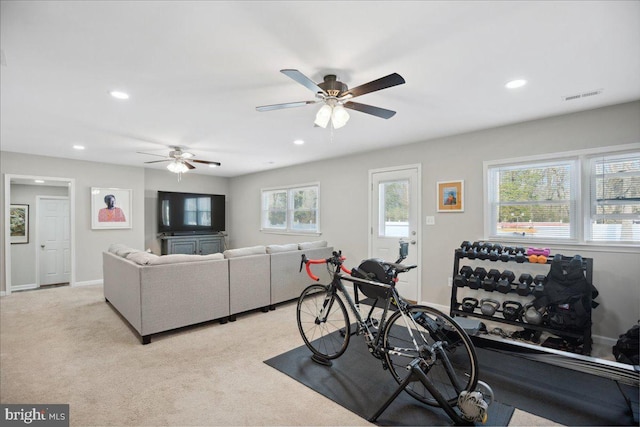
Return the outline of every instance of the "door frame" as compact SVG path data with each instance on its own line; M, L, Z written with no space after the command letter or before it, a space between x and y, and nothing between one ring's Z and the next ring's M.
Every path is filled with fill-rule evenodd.
M35 259L36 267L35 271L36 277L36 287L38 288L42 287L40 273L41 262L40 255L41 251L39 249L41 236L42 234L40 229L41 225L40 220L40 215L39 208L41 208L40 204L46 199L53 200L66 200L70 204L70 196L57 196L37 195L36 198L36 210L38 214L35 219L35 225L36 223L35 232L36 251ZM69 228L70 234L72 229L71 224L71 220L69 215L69 222L70 220ZM71 204L69 207L69 213L71 210ZM71 258L71 251L70 256Z
M418 280L417 299L417 303L420 304L422 300L422 225L422 182L421 163L413 164L373 169L368 170L368 186L370 190L368 193L368 226L369 230L368 237L368 258L372 257L373 249L373 225L372 221L373 181L373 175L377 173L396 172L411 169L416 169L417 175L416 190L417 198L416 202L417 214L416 223L417 241L417 276Z
M4 173L4 180L4 250L5 284L5 295L10 295L12 292L11 269L11 256L10 221L7 220L10 214L11 196L11 180L25 181L25 185L41 185L33 183L36 179L48 182L55 182L60 186L67 186L70 209L70 263L71 273L69 286L75 286L75 221L75 178L70 178L12 174Z

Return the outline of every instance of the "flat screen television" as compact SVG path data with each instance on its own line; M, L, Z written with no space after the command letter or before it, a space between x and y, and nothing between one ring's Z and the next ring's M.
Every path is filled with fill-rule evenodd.
M183 234L207 234L225 231L225 195L158 191L158 233L178 235Z

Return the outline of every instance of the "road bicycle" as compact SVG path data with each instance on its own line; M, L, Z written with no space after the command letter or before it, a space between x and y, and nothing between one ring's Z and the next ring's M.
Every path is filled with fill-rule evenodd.
M400 386L393 395L369 421L374 421L403 390L419 401L431 406L441 407L457 423L463 424L472 421L486 422L487 408L493 398L490 387L478 379L478 364L475 349L467 333L451 317L429 306L411 304L400 296L395 286L399 275L417 266L400 264L406 258L408 244L401 241L400 256L395 263L374 259L351 270L344 266L345 257L337 250L327 259L307 259L303 253L300 270L304 264L307 274L315 281L320 280L310 270L312 264L325 264L333 279L328 285L312 284L304 289L297 302L297 324L305 344L311 352L313 361L328 365L346 351L352 335L363 336L370 353L382 362L383 369L388 370ZM359 291L373 299L369 313L364 319L360 310ZM350 295L343 281L354 283L354 298ZM382 313L378 319L373 313L379 302ZM352 310L356 320L352 325L346 306ZM455 405L461 411L462 417L454 410Z

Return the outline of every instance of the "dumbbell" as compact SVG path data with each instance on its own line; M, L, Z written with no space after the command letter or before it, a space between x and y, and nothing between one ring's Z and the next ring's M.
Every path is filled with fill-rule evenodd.
M459 274L454 277L454 283L456 287L463 287L467 285L468 283L469 278L473 275L473 270L471 266L466 266L465 264L460 270Z
M488 257L490 261L498 261L499 258L503 248L501 244L494 244L491 251L489 253Z
M528 256L528 261L531 263L535 263L546 264L548 259L546 256L542 255L537 255L533 254Z
M536 275L533 282L534 282L533 296L536 298L540 298L541 297L545 294L544 285L546 283L547 279L545 275Z
M483 267L476 267L473 271L473 276L469 279L468 284L471 289L479 289L482 285L483 280L486 276L487 272L486 271Z
M472 260L477 258L479 246L480 246L480 242L476 241L474 241L468 249L467 248L466 255L467 257Z
M460 247L455 250L455 252L459 258L465 257L468 250L471 246L471 243L468 241L463 241L460 245Z
M527 260L526 251L524 247L516 247L515 246L514 251L515 256L514 257L516 262L519 263L523 263Z
M495 290L496 284L497 281L500 276L500 274L499 270L495 269L490 269L486 276L486 277L482 282L482 286L485 291L492 292Z
M479 303L477 299L470 297L465 297L462 302L461 307L463 311L467 312L472 313L478 305Z
M531 292L531 285L533 282L533 278L530 274L526 273L522 273L524 274L521 274L518 280L519 281L519 285L517 287L517 291L518 295L524 296L528 296Z
M515 275L512 271L508 270L504 270L500 276L497 282L496 286L496 290L502 293L508 293L511 289L511 284L515 279Z
M510 261L512 250L513 252L513 248L509 246L507 246L502 248L502 252L500 253L499 258L501 261L506 262Z
M486 242L481 244L478 254L478 258L482 260L485 260L489 258L489 254L493 249L493 245L490 243Z

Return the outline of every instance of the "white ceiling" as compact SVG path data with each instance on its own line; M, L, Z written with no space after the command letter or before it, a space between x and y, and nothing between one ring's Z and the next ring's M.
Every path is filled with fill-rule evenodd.
M201 165L194 172L229 177L316 160L640 99L640 1L587 1L583 2L503 1L355 1L351 2L309 1L156 1L1 1L1 150L137 166L158 158L137 151L166 155L169 145L182 145L201 159L222 162L221 168L211 169ZM353 111L348 125L335 131L312 126L319 105L257 113L255 106L315 99L312 92L279 72L283 68L296 68L316 82L332 72L351 88L397 71L407 84L358 97L356 101L398 111L389 121ZM503 84L514 78L525 78L530 83L521 89L507 90ZM566 102L561 97L602 89L602 94ZM131 93L128 101L117 101L107 94L115 88ZM84 152L72 149L74 143L86 146ZM294 139L304 139L304 146L293 145ZM163 168L163 163L145 167Z

